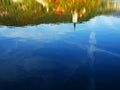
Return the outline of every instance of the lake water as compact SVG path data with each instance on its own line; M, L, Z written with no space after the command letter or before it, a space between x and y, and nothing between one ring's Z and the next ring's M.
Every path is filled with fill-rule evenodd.
M96 90L108 90L106 89L119 90L120 88L119 84L120 82L120 43L119 41L120 37L120 33L119 29L120 19L116 17L110 16L98 16L85 23L77 25L76 31L74 31L72 24L58 24L54 25L50 24L44 24L36 26L17 27L13 28L9 28L5 26L0 28L0 43L1 41L0 48L0 86L1 90L58 90L90 90L94 90L96 87Z
M33 26L29 25L20 27L12 26L8 26L4 25L0 26L0 90L120 90L120 32L120 23L119 12L108 15L102 15L96 16L85 22L76 24L75 29L73 23L62 23L54 24L56 23L44 24L40 24Z

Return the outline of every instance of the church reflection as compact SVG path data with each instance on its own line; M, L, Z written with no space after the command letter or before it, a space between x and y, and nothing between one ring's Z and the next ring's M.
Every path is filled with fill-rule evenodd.
M86 8L85 8L80 12L78 13L76 9L73 11L72 12L72 22L74 25L74 31L76 28L76 24L78 23L78 19L82 18L85 14L86 12Z

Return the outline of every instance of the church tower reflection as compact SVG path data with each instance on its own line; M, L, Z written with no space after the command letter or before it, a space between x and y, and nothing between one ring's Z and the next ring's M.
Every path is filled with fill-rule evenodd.
M78 22L78 20L84 16L86 12L86 8L83 8L83 10L79 12L78 13L77 9L74 10L72 14L72 22L74 26L74 30L76 30L76 25Z
M74 25L74 31L76 28L76 24L78 21L78 14L76 10L75 10L72 15L72 21Z

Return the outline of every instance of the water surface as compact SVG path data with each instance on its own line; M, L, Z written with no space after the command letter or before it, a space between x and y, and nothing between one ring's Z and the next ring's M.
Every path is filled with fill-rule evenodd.
M120 84L119 86L120 80L120 41L119 43L120 35L120 25L119 10L113 12L113 11L106 15L102 14L94 17L82 23L79 22L75 24L72 20L66 23L59 21L59 23L54 23L52 22L47 24L43 23L36 25L30 26L32 25L24 25L22 26L15 23L15 25L11 24L7 24L5 23L0 26L0 84L0 90L120 90Z

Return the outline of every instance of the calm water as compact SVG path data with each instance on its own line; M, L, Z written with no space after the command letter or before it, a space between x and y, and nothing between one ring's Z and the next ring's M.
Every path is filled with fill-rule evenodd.
M75 27L76 19L75 17L72 24L72 16L67 18L67 16L62 17L63 12L59 11L53 12L51 9L51 16L47 16L48 12L45 14L47 18L42 18L40 23L39 21L29 21L30 16L25 14L25 18L28 17L25 21L22 21L21 17L24 18L24 14L17 14L16 13L19 9L15 11L14 17L10 14L3 11L0 15L0 74L0 90L120 90L120 31L120 10L117 9L117 12L113 12L108 9L113 9L109 7L104 8L106 7L102 8L103 3L99 6L98 10L94 9L90 9L95 7L94 4L90 4L94 6L88 7L83 9L81 14L81 12L78 13L81 19L81 15L83 15L83 18L87 18L82 20L85 22L80 23L82 19L79 20ZM35 22L35 26L27 25L32 22ZM84 13L87 8L91 10L90 14L89 12ZM60 16L55 17L54 14L55 13L59 14ZM13 9L13 6L11 5L11 10ZM74 16L76 17L76 11ZM51 17L56 19L50 19ZM50 24L44 24L48 22ZM118 2L120 0L115 0ZM0 6L1 7L5 7L4 6ZM108 15L104 15L107 13ZM11 15L11 19L9 15ZM114 5L110 6L113 7ZM109 10L109 14L108 13Z
M12 28L4 26L1 26L0 31L0 86L0 90L120 90L120 85L119 87L120 81L120 41L119 43L120 35L120 18L111 16L97 16L89 21L81 24L77 24L76 31L74 31L73 24L70 23L66 24L44 24L36 26L16 27Z

